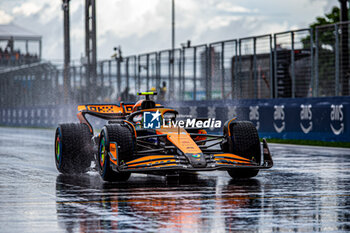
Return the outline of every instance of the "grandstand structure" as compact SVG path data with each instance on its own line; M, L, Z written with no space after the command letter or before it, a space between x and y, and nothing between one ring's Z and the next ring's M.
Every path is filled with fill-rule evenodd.
M34 33L29 30L15 24L0 24L0 69L34 63L40 62L42 53L42 36Z
M42 75L58 69L49 62L43 62L41 58L42 56L42 36L32 32L29 30L20 26L10 23L12 24L1 24L0 27L0 98L1 103L8 102L7 106L21 106L30 104L26 100L37 101L41 101L34 97L38 95L31 92L37 92L37 89L41 89L43 84L41 80Z

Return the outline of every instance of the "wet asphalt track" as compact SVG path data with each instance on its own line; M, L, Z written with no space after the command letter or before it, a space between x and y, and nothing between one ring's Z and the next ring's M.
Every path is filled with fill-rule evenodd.
M241 181L234 181L224 172L201 173L196 176L181 179L179 183L167 182L165 178L155 176L133 175L127 183L103 183L96 172L92 171L87 174L79 176L60 176L54 165L53 146L54 130L4 128L0 127L0 232L145 232L223 232L248 231L279 232L350 231L350 149L337 149L276 145L271 145L275 166L270 170L260 173L256 179Z

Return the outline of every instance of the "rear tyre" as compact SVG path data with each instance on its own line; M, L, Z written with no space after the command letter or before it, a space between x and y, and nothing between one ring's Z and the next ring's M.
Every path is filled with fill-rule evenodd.
M57 127L55 135L55 161L57 169L60 173L66 174L83 173L87 171L91 164L93 157L93 147L91 139L92 138L92 134L86 124L76 123L72 123L68 124L61 124Z
M99 144L97 158L97 162L100 174L103 180L108 181L127 181L131 174L128 172L123 172L117 171L112 169L112 165L117 167L117 163L122 163L128 161L133 156L135 143L133 135L130 129L127 125L117 124L113 124L107 125L101 131ZM110 142L115 142L117 145L116 151L117 157L117 162L112 162L109 154L110 150Z
M234 122L229 125L230 134L231 136L227 135L228 143L222 148L226 151L254 161L260 165L261 157L261 153L260 142L259 138L258 133L255 127L251 122L245 121L239 122ZM249 178L254 177L258 174L259 170L257 169L242 169L236 168L238 169L232 169L228 171L229 175L233 178Z

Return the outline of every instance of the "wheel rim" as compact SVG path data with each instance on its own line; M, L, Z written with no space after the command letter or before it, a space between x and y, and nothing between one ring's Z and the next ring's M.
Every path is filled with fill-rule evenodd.
M55 150L56 158L59 163L60 161L62 150L62 145L61 140L60 133L59 130L56 137Z
M100 145L99 153L100 165L102 169L104 166L106 156L105 143L105 137L102 137Z

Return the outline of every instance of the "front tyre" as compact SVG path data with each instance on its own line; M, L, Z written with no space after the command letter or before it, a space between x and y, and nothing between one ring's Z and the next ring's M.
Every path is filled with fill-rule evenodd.
M55 161L57 170L61 173L66 174L83 173L87 171L91 164L93 157L93 146L91 140L92 134L86 124L76 123L71 123L69 124L61 124L57 127L55 135Z
M104 181L127 181L131 174L128 172L122 172L118 171L112 169L112 165L118 168L118 162L123 160L127 157L131 157L133 153L134 147L134 140L132 134L130 130L126 125L116 124L112 124L110 125L106 125L102 130L100 136L97 158L96 157L100 175ZM116 152L117 156L117 161L111 162L110 152L110 143L113 142L117 144Z
M258 175L259 170L246 169L242 169L236 168L238 169L234 169L228 170L228 173L232 178L237 179L246 179L254 177Z
M230 131L230 136L226 135L228 140L227 145L224 147L226 151L248 159L255 161L259 166L261 161L261 153L260 142L257 130L254 125L250 122L246 121L237 121L239 122L234 122L227 126ZM248 169L238 168L236 169L232 169L228 171L229 175L233 178L249 178L254 177L258 174L259 170L257 169Z

